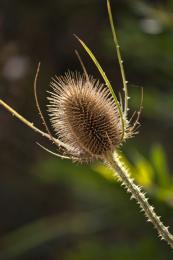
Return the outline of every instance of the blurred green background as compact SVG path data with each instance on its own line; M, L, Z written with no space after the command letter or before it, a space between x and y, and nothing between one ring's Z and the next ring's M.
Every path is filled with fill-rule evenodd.
M77 165L65 160L60 160L47 153L35 144L35 140L54 150L48 142L30 130L0 106L0 260L8 259L79 260L115 259L119 260L152 259L172 259L172 251L165 242L159 240L156 233L151 224L147 223L134 201L130 201L129 196L116 180L112 178L112 173L99 163L89 165ZM46 92L49 88L49 81L52 76L62 74L69 69L81 71L80 65L73 50L78 49L90 74L100 79L99 74L86 54L73 36L73 32L81 37L91 48L102 65L112 83L117 94L122 90L121 78L109 25L105 0L76 0L68 1L48 0L29 1L23 0L0 0L0 97L39 127L44 129L35 106L33 95L33 81L38 61L42 62L38 85L39 99L44 114L48 122L46 107ZM130 114L139 108L140 100L140 86L144 88L144 108L141 118L140 133L134 138L128 141L122 148L124 158L127 162L137 183L143 186L153 204L165 223L173 233L173 140L172 136L173 128L173 0L133 1L111 0L112 8L124 61L127 78L129 82L130 102Z

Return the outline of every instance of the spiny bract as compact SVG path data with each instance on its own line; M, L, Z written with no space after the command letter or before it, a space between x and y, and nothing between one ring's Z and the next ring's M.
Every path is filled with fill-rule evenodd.
M51 122L57 136L63 143L67 144L72 148L65 152L68 156L79 161L90 161L101 158L108 152L112 151L120 144L122 135L121 122L114 100L108 88L107 88L92 77L87 77L78 73L72 73L68 72L63 76L57 77L50 83L53 90L48 98L50 102L48 108Z

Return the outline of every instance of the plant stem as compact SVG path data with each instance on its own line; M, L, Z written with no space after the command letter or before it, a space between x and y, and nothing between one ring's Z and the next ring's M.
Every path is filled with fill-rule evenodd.
M173 235L168 231L168 227L164 226L160 219L160 215L158 217L154 210L154 207L149 204L148 200L149 199L145 197L145 194L141 191L141 187L135 184L133 180L129 175L128 169L125 167L120 159L119 155L116 152L114 155L110 155L106 157L106 160L111 167L118 176L120 181L121 181L123 186L128 190L126 191L132 194L131 198L136 200L142 210L147 218L147 221L152 223L155 228L158 232L160 238L165 240L170 246L172 249L173 247Z
M59 140L55 138L51 137L49 133L46 133L40 130L39 128L35 127L33 123L29 121L21 115L15 110L1 99L0 100L0 105L2 106L14 116L17 118L26 125L30 128L36 132L40 134L44 137L45 137L49 140L54 142L57 146L61 146L66 148L66 149L70 148L70 147Z

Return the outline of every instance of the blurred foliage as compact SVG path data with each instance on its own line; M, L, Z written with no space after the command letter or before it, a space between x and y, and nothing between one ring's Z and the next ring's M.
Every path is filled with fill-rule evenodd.
M152 227L147 225L142 214L138 213L137 206L130 202L128 196L122 189L112 176L111 171L99 164L93 165L91 168L86 166L75 165L68 161L57 160L53 158L40 163L32 171L33 175L43 184L51 184L63 187L66 193L66 201L61 201L64 196L55 198L59 203L66 203L65 207L65 213L42 218L16 230L5 236L2 241L3 249L1 253L2 259L31 259L32 256L38 257L40 247L44 251L57 250L57 258L62 256L62 259L103 259L107 256L111 259L130 259L136 259L141 256L145 259L166 259L163 257L171 257L171 251L165 251L167 245L161 244L158 238L149 238ZM142 177L139 178L141 185L143 179L146 184L142 170L137 173ZM163 214L166 208L160 205ZM141 162L148 166L143 158ZM171 212L167 208L167 213L171 216ZM62 252L62 248L65 248L65 256ZM70 199L70 205L66 202ZM129 219L133 219L133 221L129 223ZM138 164L134 169L137 171ZM153 196L157 196L157 191ZM109 179L108 174L111 174ZM154 236L154 230L152 236Z
M37 138L39 142L43 144L43 140L10 116L4 110L0 108L0 144L1 150L0 163L1 167L0 196L0 260L14 259L21 260L40 259L44 260L55 259L76 260L115 259L120 260L141 259L172 259L172 252L166 244L158 239L155 231L145 220L134 201L130 200L128 195L112 175L112 171L99 163L90 165L77 165L65 160L59 160L42 151L32 142ZM129 86L130 102L130 116L134 110L139 110L140 98L140 86L144 88L144 100L141 120L140 134L123 146L122 157L129 167L132 175L138 184L143 186L163 221L173 229L173 165L172 160L173 148L173 140L172 136L173 128L173 46L173 0L134 1L124 0L111 0L112 6ZM70 1L38 1L16 0L12 1L0 0L0 96L11 105L28 118L42 127L34 107L33 92L32 88L36 64L40 59L42 63L39 81L39 98L41 106L45 108L46 97L49 81L52 75L64 73L68 69L81 71L80 65L74 54L75 47L79 50L89 73L100 77L92 63L73 37L73 33L77 33L87 43L103 66L117 93L121 91L122 84L107 16L105 0L83 1L76 0Z

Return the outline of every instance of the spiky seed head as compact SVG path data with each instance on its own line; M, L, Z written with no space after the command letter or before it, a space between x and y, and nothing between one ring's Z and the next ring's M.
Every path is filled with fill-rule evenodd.
M112 151L120 144L122 135L121 122L115 103L112 96L107 88L92 77L86 78L85 75L81 75L77 73L72 73L68 72L63 76L57 77L50 83L53 90L48 98L49 102L48 109L51 122L56 134L61 141L67 144L71 147L66 153L72 158L76 158L80 161L90 161L101 158L108 152Z

